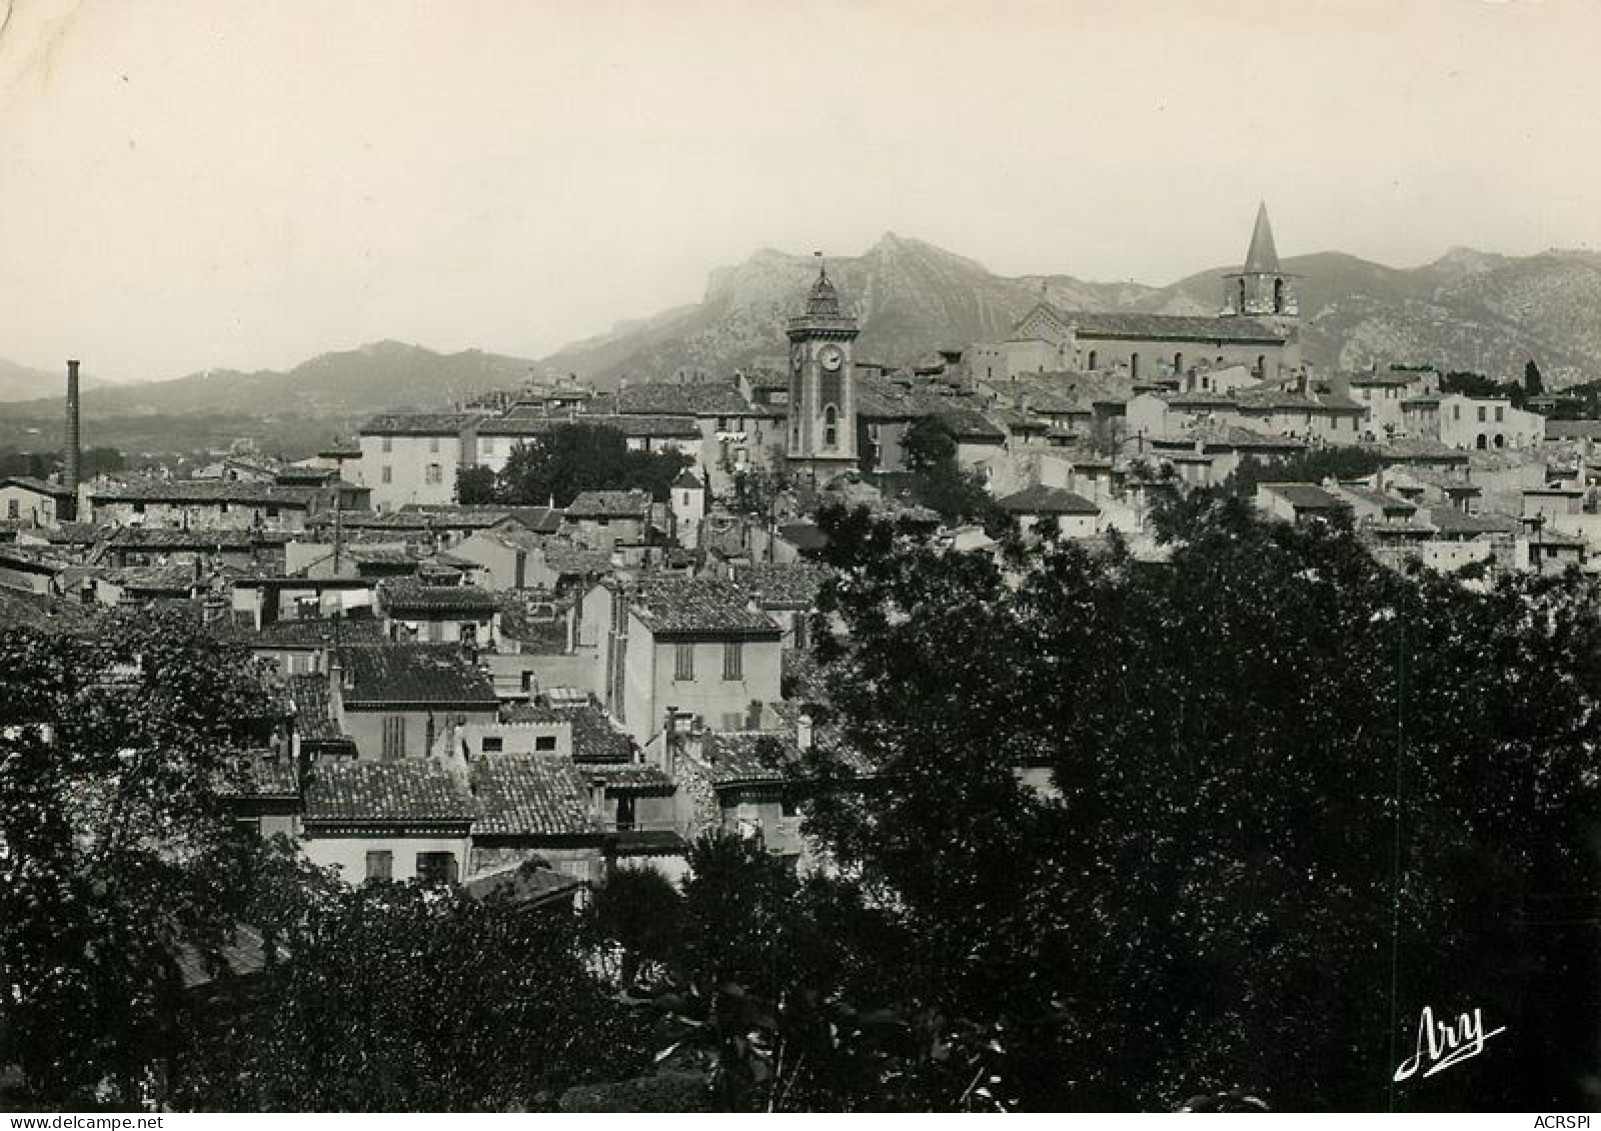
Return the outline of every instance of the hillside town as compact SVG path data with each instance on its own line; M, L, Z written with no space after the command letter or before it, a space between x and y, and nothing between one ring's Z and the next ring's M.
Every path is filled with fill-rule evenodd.
M224 455L192 474L80 474L78 362L68 362L65 465L59 477L0 480L0 619L70 634L96 609L153 606L180 612L261 659L283 711L265 745L246 754L254 784L233 799L241 823L302 839L308 856L352 881L436 878L479 886L537 860L537 898L581 901L619 869L642 868L681 878L689 843L710 829L746 837L802 871L826 865L805 839L790 776L805 752L834 736L809 639L825 564L818 508L840 503L921 525L946 546L999 553L1001 531L942 517L911 495L913 429L934 424L950 441L957 470L974 478L1026 538L1126 544L1138 558L1162 560L1151 513L1164 499L1228 483L1242 470L1339 448L1367 454L1376 470L1359 476L1256 483L1249 499L1263 515L1288 523L1344 522L1387 567L1547 573L1601 566L1601 421L1554 421L1504 400L1447 391L1428 367L1327 373L1300 356L1295 278L1282 273L1265 205L1213 317L1077 313L1040 302L1006 340L935 352L914 365L891 367L853 356L858 319L823 267L776 340L788 339L789 372L740 372L719 380L630 381L607 393L575 380L538 381L443 413L374 416L351 438L295 463L252 452ZM577 422L620 432L629 451L678 453L684 466L663 494L606 488L537 503L462 502L467 471L503 472L517 451Z
M1537 373L1462 376L1407 361L1344 373L1303 354L1296 277L1282 269L1265 204L1212 315L1077 312L1040 298L1003 339L936 348L907 365L857 357L858 306L820 259L771 339L780 366L596 384L554 374L429 412L383 412L301 460L234 443L196 466L87 471L80 362L66 362L62 463L54 474L0 478L0 638L9 703L0 737L16 767L0 847L22 907L47 867L27 814L38 810L91 909L128 874L179 866L213 892L208 928L171 892L128 901L146 956L131 980L158 1006L141 1023L177 1026L157 1058L136 1024L100 1060L56 1051L27 1008L0 1027L0 1091L126 1107L749 1109L1019 1110L1065 1104L1261 1111L1262 1093L1208 1067L1171 1081L1094 1060L1101 1033L1031 978L1069 986L1077 955L1133 950L1168 977L1170 933L1198 898L1244 909L1228 932L1273 922L1258 900L1255 866L1353 891L1351 910L1307 926L1353 953L1378 953L1362 926L1374 914L1461 926L1476 897L1431 898L1457 861L1447 850L1415 897L1372 881L1373 848L1401 835L1401 787L1374 792L1371 741L1440 751L1487 743L1476 761L1409 771L1433 784L1423 812L1482 814L1484 783L1510 749L1542 764L1508 785L1507 837L1586 808L1590 598L1601 563L1601 420L1558 418ZM1559 836L1533 851L1559 894L1539 907L1581 913L1587 872ZM1274 1103L1372 1104L1369 1084L1313 1074ZM487 1024L521 1050L436 1063L430 1048L442 1023L458 1048ZM1216 920L1201 914L1193 944L1216 978L1247 987L1250 964L1210 955ZM48 962L19 965L17 1001L55 1009ZM226 866L192 846L214 802L237 860ZM1088 1083L1050 1084L1058 1039L1095 1064ZM1356 787L1304 777L1306 752L1356 772ZM1130 879L1183 873L1189 886L1110 897ZM1249 870L1207 863L1238 829ZM509 994L433 988L454 969ZM378 1029L406 1032L413 1044L360 1052ZM1055 1036L1008 1047L1016 1017ZM553 986L588 1003L551 1022ZM1518 908L1534 880L1531 870L1498 892ZM586 1053L540 1051L566 1026ZM396 948L371 964L346 964L348 948ZM899 956L933 938L928 968ZM1352 841L1338 850L1297 845L1329 834ZM1525 977L1568 977L1557 957ZM1199 821L1183 850L1165 830ZM1225 796L1240 771L1268 780ZM1059 908L1036 924L1042 890ZM993 1020L946 1022L932 1008Z

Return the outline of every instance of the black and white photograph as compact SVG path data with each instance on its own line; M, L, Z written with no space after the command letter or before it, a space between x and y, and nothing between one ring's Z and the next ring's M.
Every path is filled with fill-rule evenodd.
M10 1131L235 1127L238 1115L476 1113L522 1122L596 1113L1162 1114L1507 1113L1506 1127L1584 1130L1601 1102L1601 4L1563 0L0 0L0 1110Z

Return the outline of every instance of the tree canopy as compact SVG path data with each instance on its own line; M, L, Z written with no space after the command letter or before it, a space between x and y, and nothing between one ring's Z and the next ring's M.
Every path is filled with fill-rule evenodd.
M939 553L904 532L882 531L823 593L822 648L843 735L882 767L876 790L820 795L809 827L904 916L923 996L951 1015L1011 1033L999 1086L1023 1109L1161 1109L1243 1088L1279 1109L1531 1108L1580 1106L1601 1003L1595 966L1597 859L1591 847L1601 769L1601 628L1594 580L1513 576L1478 588L1428 573L1405 577L1377 565L1347 530L1264 522L1235 500L1177 503L1162 519L1172 558L1160 564L1053 543L1030 559ZM1472 1065L1394 1086L1425 1005L1450 1016L1475 1009L1508 1031ZM1048 771L1058 796L1020 785L1025 769ZM819 772L850 776L823 753Z
M629 449L625 435L612 427L581 422L562 425L517 445L496 478L491 498L483 500L516 505L542 505L553 499L556 506L566 506L583 491L643 489L658 501L667 499L672 481L694 461L691 456L672 450L650 451ZM481 494L484 484L475 482L461 492Z
M182 948L213 956L249 913L263 861L260 839L240 832L222 800L233 756L257 742L272 712L245 654L214 644L186 617L146 613L109 617L95 638L47 635L21 630L0 633L0 983L10 989L0 1000L0 1061L21 1065L30 1097L47 1103L87 1102L97 1094L115 1103L133 1103L174 1037L170 1024L179 990L175 957Z

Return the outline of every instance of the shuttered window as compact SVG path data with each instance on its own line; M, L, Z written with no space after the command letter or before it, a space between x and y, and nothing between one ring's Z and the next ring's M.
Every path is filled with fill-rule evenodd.
M690 681L694 679L694 645L689 643L678 643L675 650L675 681Z
M743 651L741 642L734 641L724 643L723 672L723 680L728 681L738 681L743 679Z

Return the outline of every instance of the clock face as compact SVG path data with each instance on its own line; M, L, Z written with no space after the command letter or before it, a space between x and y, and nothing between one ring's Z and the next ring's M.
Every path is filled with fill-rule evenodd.
M830 372L838 370L843 362L843 352L834 346L826 346L819 355L822 366Z

